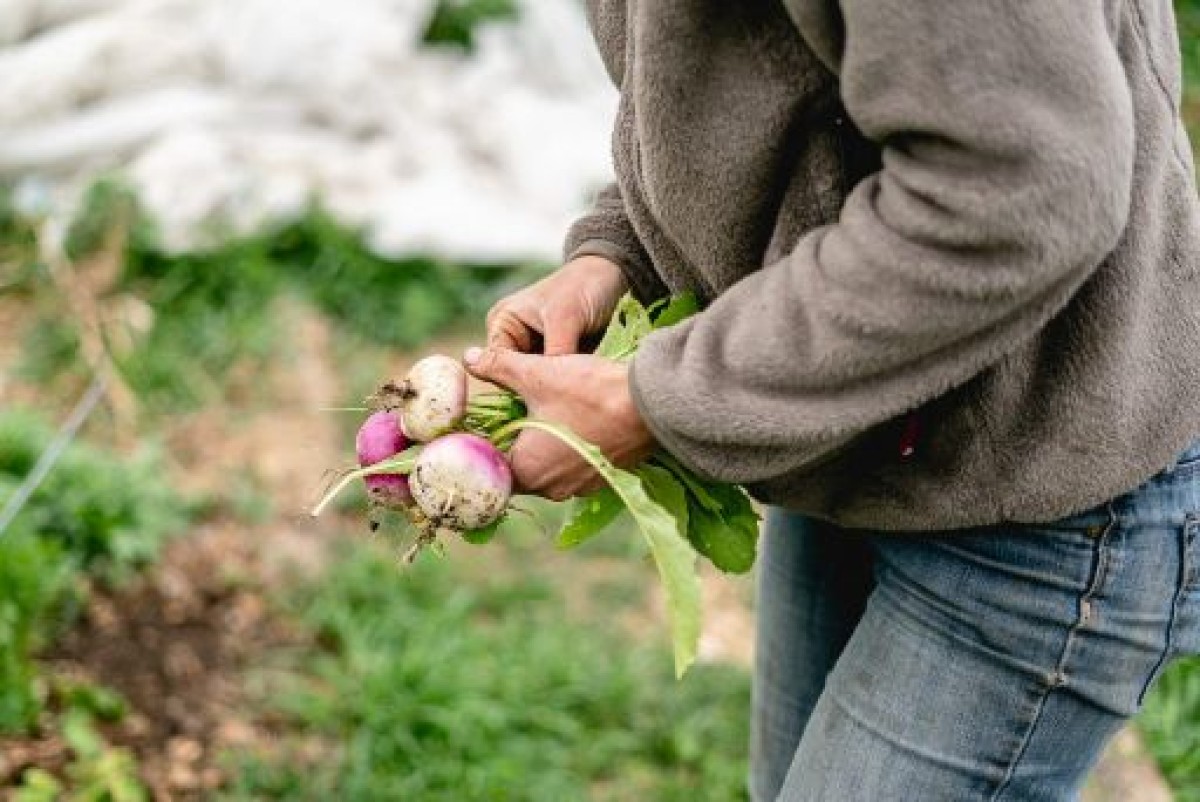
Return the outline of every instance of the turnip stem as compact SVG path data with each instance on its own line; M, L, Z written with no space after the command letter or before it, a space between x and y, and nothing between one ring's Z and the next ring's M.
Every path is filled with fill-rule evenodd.
M338 495L353 481L367 476L381 474L407 474L411 472L416 462L416 456L399 457L383 461L367 467L354 470L347 473L327 492L310 513L313 518L318 517L333 499Z

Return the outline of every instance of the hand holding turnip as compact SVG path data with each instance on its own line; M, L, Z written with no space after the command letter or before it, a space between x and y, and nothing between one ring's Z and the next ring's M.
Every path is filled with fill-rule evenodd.
M530 353L540 351L549 356L578 353L580 338L603 331L623 294L628 290L628 284L619 266L603 257L583 256L569 262L545 278L499 301L490 311L487 318L488 346Z
M612 262L576 260L558 272L559 281L512 297L489 321L489 349L472 349L464 356L473 374L508 389L467 397L467 373L459 362L440 355L423 358L402 379L386 382L368 401L371 414L357 436L359 469L347 471L312 512L316 516L343 489L360 478L366 482L373 508L396 509L406 516L417 534L405 560L453 535L480 544L494 536L509 507L513 487L559 500L576 495L557 538L560 548L574 547L604 531L625 514L641 533L660 573L671 618L677 672L681 674L696 657L700 632L700 586L694 563L699 553L723 571L747 572L755 557L758 517L742 488L702 480L656 444L629 391L628 363L645 336L697 312L695 300L687 295L645 307L627 295L617 306L594 356L574 354L580 335L596 331L594 316L609 313L610 294L625 285ZM521 352L533 350L537 335L544 335L547 355ZM559 306L532 312L538 299L558 299Z
M547 356L523 354L508 349L470 349L464 356L469 370L478 377L519 393L534 418L566 427L596 447L617 467L633 468L653 452L655 444L631 397L627 364L589 355ZM605 484L599 474L562 441L539 430L523 431L508 452L517 486L521 491L558 501L595 492Z

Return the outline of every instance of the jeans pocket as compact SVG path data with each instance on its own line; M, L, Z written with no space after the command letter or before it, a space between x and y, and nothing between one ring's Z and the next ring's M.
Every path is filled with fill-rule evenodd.
M1184 475L1192 473L1200 469L1200 440L1197 440L1181 453L1177 458L1173 466L1169 468L1164 472L1170 475Z

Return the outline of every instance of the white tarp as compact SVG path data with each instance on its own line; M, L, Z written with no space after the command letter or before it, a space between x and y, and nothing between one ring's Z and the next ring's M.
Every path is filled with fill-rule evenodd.
M173 248L196 243L214 223L246 230L297 211L315 197L347 223L365 226L375 247L388 254L421 251L468 259L554 257L565 227L609 174L609 129L616 96L598 60L578 0L524 0L518 21L478 29L473 55L419 44L434 4L429 0L0 0L0 178L19 181L26 195L71 199L97 172L120 170L131 180Z

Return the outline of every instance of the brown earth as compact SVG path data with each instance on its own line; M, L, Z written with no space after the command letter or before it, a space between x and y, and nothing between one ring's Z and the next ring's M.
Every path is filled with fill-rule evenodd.
M128 701L132 713L104 730L112 744L130 749L137 757L143 778L158 800L201 799L224 780L216 758L225 750L265 743L271 736L264 723L246 710L242 673L261 653L300 642L284 621L270 614L257 573L257 562L238 527L216 524L175 543L155 570L122 590L95 592L82 622L46 656L56 674L91 681L116 690ZM34 762L52 770L63 768L67 749L55 735L30 745L42 754ZM8 772L15 776L27 762L8 753Z

